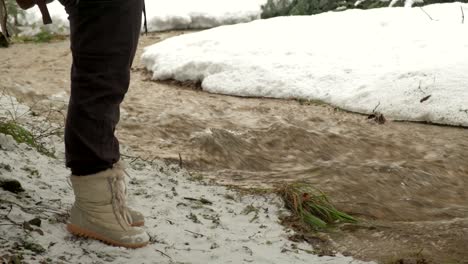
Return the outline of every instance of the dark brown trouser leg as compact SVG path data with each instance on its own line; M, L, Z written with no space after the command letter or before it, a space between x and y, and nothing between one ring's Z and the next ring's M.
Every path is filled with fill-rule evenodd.
M139 37L142 17L143 0L79 0L78 4L66 8L69 15L70 25L70 36L73 61L71 72L71 93L65 130L66 165L71 169L73 175L89 175L109 168L120 159L119 143L114 134L116 126L120 117L120 105L128 89L130 78L130 70L137 46Z

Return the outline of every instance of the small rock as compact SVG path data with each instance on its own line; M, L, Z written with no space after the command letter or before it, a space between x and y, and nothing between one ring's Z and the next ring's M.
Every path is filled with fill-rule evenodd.
M11 192L17 194L25 191L22 187L19 181L15 180L4 180L0 181L0 186L3 190Z
M217 243L213 243L210 248L211 250L216 249L220 247Z
M34 229L28 222L24 222L22 226L24 229L30 231L34 231Z
M1 163L0 164L0 169L3 169L9 172L13 171L12 170L11 166L7 164Z
M33 242L27 242L25 241L23 245L24 249L26 249L38 254L41 254L45 252L46 250L40 245Z
M29 224L39 227L41 226L41 219L37 217L33 219L32 218L29 222L28 220Z

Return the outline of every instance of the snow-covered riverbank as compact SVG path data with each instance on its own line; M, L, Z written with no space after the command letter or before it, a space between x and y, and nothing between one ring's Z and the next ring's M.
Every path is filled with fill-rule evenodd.
M142 58L146 68L152 72L155 80L175 79L181 81L201 81L202 88L208 92L242 96L285 98L294 98L323 101L347 110L368 114L378 111L391 118L399 120L422 121L444 124L468 126L468 73L468 35L460 33L468 30L468 24L463 23L460 8L468 11L468 4L452 3L431 5L421 8L386 8L367 10L352 10L299 17L283 17L218 28L168 39L147 48Z

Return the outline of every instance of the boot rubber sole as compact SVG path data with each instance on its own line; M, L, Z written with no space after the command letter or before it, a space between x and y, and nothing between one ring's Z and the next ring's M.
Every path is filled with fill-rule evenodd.
M140 248L146 246L150 242L130 244L119 242L116 241L105 237L105 236L97 234L97 233L84 229L72 224L67 224L67 230L74 235L87 238L95 239L103 242L112 246L122 247L135 249L136 248Z
M144 226L145 222L143 221L139 222L133 223L130 225L133 227L139 227Z

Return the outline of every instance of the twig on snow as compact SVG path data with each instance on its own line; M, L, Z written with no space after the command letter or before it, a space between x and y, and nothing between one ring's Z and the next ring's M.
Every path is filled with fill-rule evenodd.
M462 24L464 24L464 11L462 6L460 6L461 11L462 15Z
M185 200L194 201L201 202L202 204L209 205L213 205L213 202L210 201L204 198L197 199L195 198L188 197L184 197Z
M386 120L383 114L377 111L376 111L380 105L381 104L380 100L379 102L375 107L372 112L368 117L369 120L373 120L379 124L383 124L387 121Z
M183 230L185 231L192 234L202 237L205 237L205 235L198 233L188 230Z
M162 251L157 249L155 249L155 251L170 259L171 260L173 259L168 255Z
M132 160L128 163L132 164L137 161L140 160L144 162L147 162L152 165L154 162L154 161L158 159L158 156L155 156L155 157L151 159L147 158L143 158L139 156L133 156L129 155L121 154L122 157L127 158Z
M10 206L9 211L8 210L7 214L3 215L4 219L10 222L9 224L0 224L0 225L4 226L2 225L13 225L20 226L23 224L19 223L18 223L10 218L9 215L13 209L13 204L8 205Z
M375 107L372 112L372 113L376 113L375 112L380 105L381 103L379 100L379 102Z
M430 20L434 21L434 19L422 8L424 7L420 7L421 10L428 16Z
M428 100L432 95L427 95L429 96L426 96L420 100L420 103L422 103Z
M17 206L18 207L24 212L31 214L40 214L46 216L50 216L46 214L46 212L58 214L63 214L64 212L63 210L41 206L31 207L27 207L9 200L0 199L0 203L8 203L11 207L10 211L6 216L11 212L13 206Z

